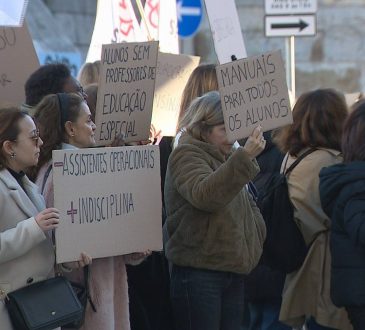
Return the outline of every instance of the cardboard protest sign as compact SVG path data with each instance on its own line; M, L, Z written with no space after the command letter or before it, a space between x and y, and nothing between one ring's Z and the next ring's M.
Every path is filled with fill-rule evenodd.
M220 64L228 63L232 61L232 55L234 55L236 59L241 59L247 57L247 53L241 31L241 28L235 2L234 0L216 1L218 0L205 0L205 4L210 25L213 37L215 50Z
M0 1L0 27L22 27L26 11L28 4L28 0L13 0L9 1Z
M24 85L30 74L39 68L39 62L30 36L26 24L25 26L16 28L11 27L5 28L0 28L0 102L3 103L10 103L18 106L25 102L25 98Z
M285 75L284 67L280 51L276 51L217 66L216 70L227 134L230 141L234 141L249 136L259 124L266 131L292 123L292 117Z
M156 73L156 68L158 49L158 41L150 42L112 44L108 45L103 45L97 102L96 119L96 141L98 145L104 145L113 141L115 137L122 133L126 142L146 140L149 138Z
M189 78L193 70L199 65L200 57L184 55L178 55L163 53L159 52L157 66L155 92L153 107L152 124L157 132L161 131L161 136L175 136L180 107L182 93Z
M53 175L55 207L60 210L60 222L56 232L56 254L58 263L78 260L81 252L85 252L93 258L121 255L136 252L142 252L148 250L162 250L161 210L160 163L158 146L138 146L130 147L75 149L53 151Z

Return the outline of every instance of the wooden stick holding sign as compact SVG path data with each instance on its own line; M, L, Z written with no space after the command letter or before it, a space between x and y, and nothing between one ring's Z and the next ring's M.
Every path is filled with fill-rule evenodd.
M53 174L55 207L60 210L60 224L56 231L56 254L58 263L78 260L80 253L84 252L94 258L98 258L152 250L162 250L161 210L160 163L158 146L139 146L131 147L76 149L53 151Z
M144 25L145 28L147 33L148 41L152 41L153 39L149 30L148 23L147 25L147 20L145 16L144 10L140 0L136 0L137 5L139 12L141 16L141 20L143 21Z
M101 68L97 101L96 120L96 143L99 145L105 145L113 141L118 135L122 133L126 142L148 140L151 122L154 92L158 49L158 41L151 42L110 44L102 46Z
M287 86L285 78L285 73L280 51L276 51L261 55L231 62L223 65L217 66L216 70L225 123L228 138L231 142L249 136L256 126L261 125L265 131L287 125L292 123L292 117Z

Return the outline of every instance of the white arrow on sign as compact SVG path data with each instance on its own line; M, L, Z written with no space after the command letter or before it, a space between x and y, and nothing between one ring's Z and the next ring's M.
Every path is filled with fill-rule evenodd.
M182 5L182 1L178 1L177 4L177 16L179 21L183 20L182 19L182 16L201 16L201 8L199 7L189 7L187 6L183 7Z

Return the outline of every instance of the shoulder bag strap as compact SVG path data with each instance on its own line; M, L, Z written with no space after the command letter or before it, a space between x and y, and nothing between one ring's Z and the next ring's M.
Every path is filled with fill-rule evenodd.
M90 267L91 266L87 265L83 267L84 277L84 285L87 298L94 312L97 312L95 305L90 295L89 280L90 282Z
M312 148L308 150L301 155L291 164L289 168L285 170L284 175L287 176L301 161L302 160L307 156L317 150L316 148Z
M41 191L42 196L44 191L45 185L46 183L50 173L52 169L52 164L50 164L45 173L42 184Z

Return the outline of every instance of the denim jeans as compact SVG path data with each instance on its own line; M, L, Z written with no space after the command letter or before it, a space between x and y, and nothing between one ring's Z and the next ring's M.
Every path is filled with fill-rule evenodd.
M316 321L312 316L308 321L307 319L306 325L308 330L336 330L336 329L320 325Z
M189 268L173 265L172 269L170 293L175 321L175 330L240 330L243 322L244 298L243 275L226 272Z

